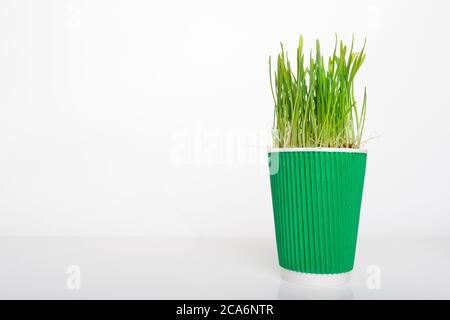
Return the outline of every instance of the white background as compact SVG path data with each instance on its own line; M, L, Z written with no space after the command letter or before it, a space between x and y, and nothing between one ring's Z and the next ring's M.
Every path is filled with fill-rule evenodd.
M273 109L268 80L268 56L277 54L280 40L293 54L300 33L304 34L307 49L319 38L326 53L331 54L335 32L348 43L354 33L358 48L367 36L367 58L357 79L360 98L365 84L368 92L367 137L376 136L367 145L369 152L360 230L363 235L447 235L450 228L449 78L450 70L449 1L198 1L149 1L127 0L63 1L1 0L0 10L0 235L36 236L43 235L120 235L186 237L273 237L272 211L268 176L252 155L265 148L265 142L253 139L255 133L270 129ZM224 142L229 135L238 137L239 142L226 147ZM211 150L220 152L211 158Z

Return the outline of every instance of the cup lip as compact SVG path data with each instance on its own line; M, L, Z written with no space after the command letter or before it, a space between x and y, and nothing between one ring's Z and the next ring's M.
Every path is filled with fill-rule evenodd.
M316 147L295 147L293 148L268 148L268 153L285 152L332 152L353 153L360 153L367 154L369 150L357 148L338 148Z

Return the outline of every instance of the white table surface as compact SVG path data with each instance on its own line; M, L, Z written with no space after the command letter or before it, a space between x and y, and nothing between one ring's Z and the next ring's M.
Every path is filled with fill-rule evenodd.
M324 289L304 287L288 283L280 279L277 264L274 239L225 239L221 238L205 239L164 239L129 237L0 237L0 299L247 299L450 299L450 238L414 238L410 237L386 238L359 238L357 256L351 282L347 286ZM68 275L66 271L70 265L80 266L81 274L80 290L69 290L67 286ZM377 266L380 271L380 289L370 289L367 285L369 266Z

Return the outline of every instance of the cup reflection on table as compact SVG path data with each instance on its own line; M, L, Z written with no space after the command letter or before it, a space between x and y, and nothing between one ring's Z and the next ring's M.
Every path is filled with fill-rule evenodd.
M278 290L278 299L283 300L293 300L291 299L300 300L353 300L354 298L352 287L348 284L336 286L324 286L318 287L294 284L281 279Z

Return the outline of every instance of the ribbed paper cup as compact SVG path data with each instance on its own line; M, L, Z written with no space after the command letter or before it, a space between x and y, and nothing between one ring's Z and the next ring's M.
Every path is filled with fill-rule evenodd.
M279 265L284 269L285 279L295 282L296 272L305 275L327 275L346 274L353 269L355 254L366 164L367 153L363 150L356 149L306 148L287 148L269 150L270 179ZM343 277L334 282L338 284L343 281Z

